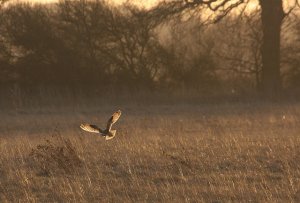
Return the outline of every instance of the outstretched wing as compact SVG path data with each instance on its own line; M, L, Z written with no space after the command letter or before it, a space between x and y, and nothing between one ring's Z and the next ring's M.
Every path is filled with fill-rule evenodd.
M106 130L109 132L110 131L113 124L120 118L121 114L121 110L119 110L115 112L108 121Z
M81 123L80 128L88 132L99 133L103 132L102 131L98 126L89 124L82 124Z

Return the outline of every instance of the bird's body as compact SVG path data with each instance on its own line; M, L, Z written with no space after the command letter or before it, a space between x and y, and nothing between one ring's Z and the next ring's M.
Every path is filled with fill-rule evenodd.
M104 130L95 125L89 124L82 124L81 123L80 128L88 132L98 133L99 134L105 137L106 141L107 140L114 138L116 134L116 130L111 130L112 125L119 119L121 115L121 111L119 110L118 110L111 116L107 123L106 129L104 129Z

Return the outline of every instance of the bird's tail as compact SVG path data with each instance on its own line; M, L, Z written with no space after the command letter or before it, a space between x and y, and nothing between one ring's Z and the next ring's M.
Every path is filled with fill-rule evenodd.
M109 140L115 137L116 134L116 130L111 130L105 137L106 140Z

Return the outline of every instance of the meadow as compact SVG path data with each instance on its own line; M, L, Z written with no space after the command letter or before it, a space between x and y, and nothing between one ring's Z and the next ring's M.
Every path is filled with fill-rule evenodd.
M276 103L258 101L244 102L204 102L193 100L178 100L166 98L162 100L120 99L116 97L108 101L103 100L74 99L52 102L46 101L23 103L23 100L2 104L0 128L0 202L300 202L300 105L296 102L282 102ZM113 127L118 132L114 139L107 141L102 137L82 131L78 126L84 121L104 126L106 121L113 112L119 109L123 111L121 118Z

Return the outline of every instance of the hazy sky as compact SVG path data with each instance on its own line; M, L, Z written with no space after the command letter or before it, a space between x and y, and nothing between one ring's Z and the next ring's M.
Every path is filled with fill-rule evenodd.
M144 7L149 8L155 5L156 3L160 1L161 0L130 0L130 1L140 5L146 6ZM50 3L57 2L60 0L14 0L12 1L26 2L43 3ZM252 0L248 5L248 9L252 10L253 8L257 6L257 0ZM117 4L121 4L125 2L127 0L107 0L105 1L112 2L113 2ZM284 2L289 2L289 0L288 0Z
M142 2L143 5L147 7L151 7L151 6L155 5L155 3L159 0L131 0L134 2L138 3ZM56 2L59 0L14 0L16 1L20 1L24 2L25 1L39 3L49 3ZM114 1L115 3L120 4L126 1L127 0L111 0L109 1Z
M143 4L144 6L149 8L150 7L156 4L159 0L131 0L132 2L136 2L138 4ZM28 2L43 3L50 3L57 2L60 0L13 0L16 1L22 2L26 1ZM251 11L253 8L257 6L257 0L252 0L248 6L248 7ZM109 2L114 2L118 4L120 4L126 1L127 0L106 0ZM287 7L292 4L293 1L289 0L285 0L287 1L284 1L285 5L285 7Z
M44 3L55 2L58 0L29 0L28 1L29 2L33 2ZM18 1L26 1L28 0L25 0L15 0Z

